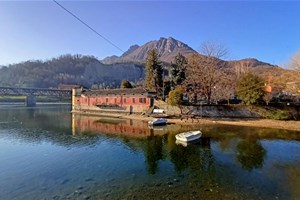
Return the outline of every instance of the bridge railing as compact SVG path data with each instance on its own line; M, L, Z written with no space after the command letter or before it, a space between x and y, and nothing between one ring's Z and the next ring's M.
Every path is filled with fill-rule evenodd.
M9 87L0 87L0 96L41 96L63 97L71 97L72 93L72 91L70 90L54 89L42 88L27 88Z

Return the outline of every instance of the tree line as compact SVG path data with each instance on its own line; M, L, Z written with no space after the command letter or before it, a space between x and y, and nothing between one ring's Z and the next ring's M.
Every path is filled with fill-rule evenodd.
M181 105L184 98L190 103L197 104L200 100L210 104L217 103L222 100L229 102L229 100L237 97L243 101L247 105L264 101L267 105L274 96L274 91L272 91L275 83L270 84L270 76L266 78L252 72L251 68L247 62L243 63L237 63L234 67L228 68L224 67L221 59L228 54L228 50L224 46L213 43L203 43L201 47L201 54L196 53L189 55L186 57L179 53L174 59L169 69L169 76L165 77L163 74L164 68L155 49L149 50L146 62L146 73L144 86L147 90L156 92L159 98L165 99L163 98L167 95L170 105ZM299 98L299 88L296 88L293 94L298 94L297 98ZM300 57L298 53L296 58ZM296 66L300 67L298 62Z
M3 66L0 70L0 86L23 87L29 87L52 88L56 88L60 84L73 84L84 85L86 81L83 76L86 66L90 64L99 62L96 58L92 56L72 55L67 54L45 61L37 60L33 60L20 63L16 64L12 64L7 66Z

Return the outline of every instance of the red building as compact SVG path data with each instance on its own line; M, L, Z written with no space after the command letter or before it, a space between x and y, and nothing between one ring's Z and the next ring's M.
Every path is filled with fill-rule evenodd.
M154 101L155 93L148 92L142 88L136 88L132 89L122 89L100 90L91 90L73 89L72 100L72 111L90 111L107 112L130 113L139 113L146 112L154 105Z

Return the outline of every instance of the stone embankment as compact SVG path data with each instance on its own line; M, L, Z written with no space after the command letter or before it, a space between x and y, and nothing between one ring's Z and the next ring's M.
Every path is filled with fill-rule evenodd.
M191 117L180 118L168 119L169 122L176 123L186 124L188 125L197 123L202 124L217 124L232 125L243 126L260 127L282 129L300 131L300 121L290 120L280 120L264 119L259 115L255 112L242 105L229 105L231 106L223 105L213 106L205 105L200 106L187 106L182 109L185 116L189 116ZM180 114L180 108L171 106L162 101L160 101L155 103L159 108L164 109L167 114L179 116ZM136 118L133 116L127 116L131 118Z
M212 105L214 106L208 105L200 105L198 106L184 106L182 109L184 115L192 115L200 117L217 118L262 118L256 113L251 111L244 106L238 105ZM166 103L162 101L156 101L155 104L158 107L165 110L165 112L171 115L180 115L181 113L179 108L177 107L171 106Z

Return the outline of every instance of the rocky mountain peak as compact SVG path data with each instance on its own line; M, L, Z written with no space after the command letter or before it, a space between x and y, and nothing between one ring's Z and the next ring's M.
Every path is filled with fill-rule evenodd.
M141 46L138 45L136 44L131 46L130 46L128 50L121 55L124 56L128 55L134 51Z
M162 37L158 40L156 40L148 42L141 46L135 45L131 46L124 54L119 57L107 57L101 61L104 62L102 63L108 64L124 62L137 62L141 63L145 62L147 55L148 51L152 49L156 49L160 58L161 61L165 62L170 63L178 53L185 55L186 55L197 52L190 47L182 42L170 37L166 38Z

